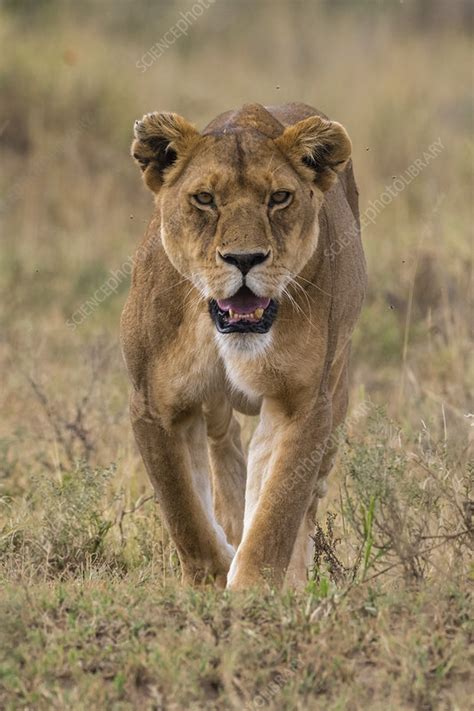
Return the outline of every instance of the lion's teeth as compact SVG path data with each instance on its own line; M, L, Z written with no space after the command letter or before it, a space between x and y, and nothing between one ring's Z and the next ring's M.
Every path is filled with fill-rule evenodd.
M229 308L228 314L230 319L241 320L257 320L261 319L264 313L264 308L257 308L254 312L250 313L240 313L233 310Z

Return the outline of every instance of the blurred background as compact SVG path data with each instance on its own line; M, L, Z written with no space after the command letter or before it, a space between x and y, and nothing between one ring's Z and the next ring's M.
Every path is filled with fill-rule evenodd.
M240 709L266 706L270 709L466 709L472 706L472 675L469 663L472 575L473 461L468 452L474 424L472 398L473 58L471 0L0 0L0 372L0 708L69 709ZM242 597L179 586L179 564L133 440L128 415L128 382L119 349L119 318L126 296L132 259L152 212L152 199L129 155L134 120L153 110L177 111L201 128L219 113L247 102L274 103L304 101L344 124L352 138L369 275L369 294L354 338L349 415L327 497L315 523L315 557L306 590L300 594L249 593ZM255 423L247 418L242 431L247 443Z
M129 155L133 120L152 110L177 111L201 128L218 113L250 101L272 104L296 100L312 104L345 125L352 138L362 215L372 215L370 208L400 175L406 182L365 227L363 236L370 277L369 295L354 341L351 407L368 398L379 404L410 433L424 428L452 446L453 453L464 453L472 420L468 416L472 368L470 330L472 323L472 251L473 125L472 2L461 0L270 0L134 1L4 0L0 4L1 66L0 147L1 313L0 360L3 373L1 443L3 491L12 495L24 491L33 471L52 470L79 457L104 465L115 462L119 484L139 490L147 485L130 433L127 410L127 382L118 347L118 323L128 286L124 268L142 237L153 204ZM111 294L83 313L82 308L117 269L123 272ZM80 312L79 324L73 330L66 323ZM421 168L409 181L411 165ZM436 156L428 151L437 142Z

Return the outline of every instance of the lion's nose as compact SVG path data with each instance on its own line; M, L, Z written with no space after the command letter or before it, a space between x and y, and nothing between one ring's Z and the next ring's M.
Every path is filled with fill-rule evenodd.
M229 253L223 254L219 252L219 256L226 262L235 266L241 271L244 276L249 272L251 268L265 261L270 256L270 250L266 253L261 252L243 253Z

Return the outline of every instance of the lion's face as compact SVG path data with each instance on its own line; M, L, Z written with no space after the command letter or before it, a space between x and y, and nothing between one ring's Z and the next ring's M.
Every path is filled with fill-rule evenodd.
M290 287L316 249L318 237L318 213L323 200L323 194L333 181L337 169L343 167L350 154L350 142L344 129L338 124L316 117L304 120L271 137L251 127L201 135L183 119L173 114L149 114L136 124L132 153L142 167L148 186L156 193L161 215L161 236L165 250L174 267L197 288L209 305L209 310L218 331L222 333L265 333L271 328L281 300L291 298Z
M307 180L297 174L275 145L273 140L257 135L237 133L218 137L208 136L203 138L190 161L176 182L169 186L164 185L161 193L162 237L167 254L175 267L192 281L206 300L210 302L211 312L219 332L268 331L275 316L278 302L284 295L289 282L300 272L316 247L318 234L317 214L323 195Z

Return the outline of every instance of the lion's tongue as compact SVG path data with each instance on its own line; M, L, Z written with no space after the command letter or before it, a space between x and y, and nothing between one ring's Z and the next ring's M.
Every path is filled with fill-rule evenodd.
M222 311L229 311L231 310L239 314L249 314L254 312L258 308L266 309L270 303L270 298L259 297L246 287L242 287L235 295L227 299L220 300L216 301L219 307Z

